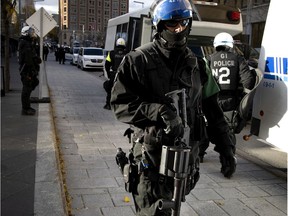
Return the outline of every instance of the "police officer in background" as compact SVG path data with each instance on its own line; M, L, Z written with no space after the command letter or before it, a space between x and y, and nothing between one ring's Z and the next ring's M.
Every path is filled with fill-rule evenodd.
M256 74L250 71L248 64L244 57L236 52L234 48L234 41L232 36L226 32L222 32L215 36L213 46L214 44L215 52L207 58L210 63L210 67L215 78L220 88L219 99L219 103L224 112L234 110L238 107L239 103L239 98L241 99L245 88L250 90L254 88L256 78ZM240 86L241 91L238 90Z
M134 159L139 168L132 182L135 184L130 187L133 196L137 215L171 215L171 209L157 209L159 199L171 200L174 188L173 178L159 174L159 169L161 157L162 145L174 146L175 138L183 136L183 125L182 120L176 113L169 99L165 94L175 90L185 89L187 93L187 119L190 130L189 146L191 147L189 162L191 168L190 177L185 190L186 195L194 188L199 177L199 164L198 155L199 143L203 138L205 128L202 117L202 106L210 128L210 139L217 146L217 150L226 161L222 168L222 173L227 177L231 177L236 168L236 161L233 153L234 145L230 138L228 125L224 118L223 113L217 102L217 94L213 90L217 84L210 81L210 96L207 89L202 91L203 86L209 81L205 68L205 63L196 57L187 46L188 37L192 24L192 6L189 0L179 0L175 1L165 0L157 0L151 5L150 12L155 33L153 42L144 45L130 52L125 56L118 69L112 90L111 101L111 107L117 119L134 127L133 147L132 151Z
M31 107L30 100L30 96L33 90L38 86L39 82L38 77L39 69L40 69L39 65L41 62L41 58L37 54L35 42L35 36L34 29L28 26L22 28L18 46L19 55L19 59L18 59L20 67L19 70L20 70L21 80L23 85L22 90L21 98L22 104L22 115L35 115L36 110Z
M59 64L65 64L65 50L64 45L61 45L59 49L58 50L58 56Z
M245 93L246 89L250 90L254 87L256 79L256 74L254 71L250 71L248 64L244 57L236 52L234 48L234 41L232 36L229 33L223 32L215 36L213 44L215 49L214 53L207 57L212 73L216 80L220 89L218 101L220 106L224 112L230 111L238 109L239 104ZM201 143L199 155L201 161L206 153L205 152L209 145L209 141ZM237 128L236 131L241 132Z
M111 91L113 84L113 83L117 69L124 56L127 54L126 49L125 51L126 45L125 40L122 38L118 38L116 42L116 46L115 50L109 52L106 58L105 65L105 69L107 73L108 79L108 80L103 83L103 86L105 90L107 93L106 99L106 103L104 107L102 108L106 109L111 110L110 101L111 95Z

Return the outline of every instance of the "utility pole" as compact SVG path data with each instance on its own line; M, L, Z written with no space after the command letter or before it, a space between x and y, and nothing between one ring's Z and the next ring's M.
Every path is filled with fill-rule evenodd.
M253 0L248 0L247 4L246 19L246 25L245 32L249 39L248 40L249 45L251 45L252 28L251 20L252 10Z

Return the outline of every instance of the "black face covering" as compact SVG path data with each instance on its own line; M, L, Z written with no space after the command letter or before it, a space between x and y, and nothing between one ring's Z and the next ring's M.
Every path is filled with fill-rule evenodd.
M169 50L173 50L184 51L186 47L187 43L187 38L189 34L190 30L189 26L187 26L187 28L181 32L179 33L172 32L167 29L163 29L163 31L159 33L160 38L161 42L165 48Z

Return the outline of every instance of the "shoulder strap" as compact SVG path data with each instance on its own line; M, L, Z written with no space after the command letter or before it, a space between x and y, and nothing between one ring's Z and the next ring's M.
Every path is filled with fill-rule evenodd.
M208 78L207 82L204 84L203 93L203 98L207 98L219 92L220 91L219 87L212 74L212 72L210 68L209 64L206 58L203 58L203 59L205 62L206 71Z

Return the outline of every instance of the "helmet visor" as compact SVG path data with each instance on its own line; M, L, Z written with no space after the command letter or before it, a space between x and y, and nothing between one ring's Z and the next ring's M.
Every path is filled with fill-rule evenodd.
M188 26L189 22L189 19L183 19L181 20L170 20L164 21L164 25L166 25L168 27L173 27L171 28L178 26L179 24L183 27L184 27Z

